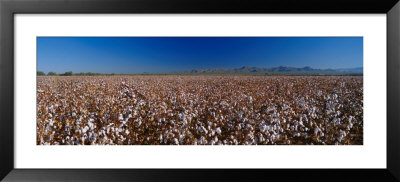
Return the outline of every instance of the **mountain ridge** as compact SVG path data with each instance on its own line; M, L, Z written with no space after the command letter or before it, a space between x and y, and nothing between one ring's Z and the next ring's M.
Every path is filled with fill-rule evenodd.
M363 67L348 68L332 69L316 69L309 66L301 67L300 68L296 67L283 66L273 67L263 67L247 66L243 66L239 68L216 68L196 69L192 69L176 73L191 74L246 74L250 73L255 74L308 74L363 74Z

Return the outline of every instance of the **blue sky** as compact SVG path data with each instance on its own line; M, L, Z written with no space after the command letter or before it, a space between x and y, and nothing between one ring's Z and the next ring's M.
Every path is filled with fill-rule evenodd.
M363 66L363 37L357 37L37 37L37 70L46 72L53 71L60 74L67 71L80 72L113 73L164 73L194 69L213 68L236 68L244 66L269 67L283 66L300 67L308 66L321 69L334 68L354 68Z

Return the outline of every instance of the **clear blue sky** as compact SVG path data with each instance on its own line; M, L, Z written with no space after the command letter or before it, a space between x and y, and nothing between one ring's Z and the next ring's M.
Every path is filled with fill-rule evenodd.
M321 69L334 68L354 68L363 66L363 37L358 37L37 37L37 70L46 72L53 71L59 73L63 73L67 71L80 72L115 73L141 73L145 72L154 73L181 71L193 69L212 68L235 68L244 66L271 67L281 66L302 67L308 66Z

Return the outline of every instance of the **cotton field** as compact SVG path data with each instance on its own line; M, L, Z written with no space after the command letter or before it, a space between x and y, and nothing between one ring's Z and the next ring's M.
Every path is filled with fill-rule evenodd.
M280 76L214 75L143 75L141 76L37 76L37 145L44 145L275 145L363 145L363 76Z

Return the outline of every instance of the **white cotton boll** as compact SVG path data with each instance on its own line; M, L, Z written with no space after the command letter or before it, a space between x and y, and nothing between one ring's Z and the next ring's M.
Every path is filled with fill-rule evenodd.
M349 116L349 123L352 123L353 117L354 116Z
M185 139L185 135L181 134L179 136L179 140L180 142L184 140Z
M123 115L121 114L119 114L118 120L123 120Z
M250 130L254 130L253 126L251 124L249 128Z
M185 115L183 113L179 113L178 116L179 119L182 120L184 119Z
M129 135L130 132L127 130L125 130L125 134L128 135Z
M202 128L206 135L207 133L208 135L208 131L203 125Z
M49 121L49 125L52 126L53 126L54 122L51 118Z
M270 133L271 132L273 131L273 127L271 125L267 125L267 129Z
M207 144L207 140L205 140L204 136L201 136L200 141L199 143L202 144Z
M91 130L93 130L94 126L94 124L89 121L91 120L89 120L88 124Z
M247 124L244 126L250 130L253 130L253 128L250 124Z
M259 135L259 136L258 138L259 142L264 142L265 141L265 137L264 139L263 135Z
M311 116L313 119L317 118L317 116L314 112Z
M213 130L209 130L211 131L210 136L214 136L215 135L215 131Z
M340 136L336 139L340 142L341 142L343 138L343 136L342 135L338 135Z
M185 125L189 124L188 123L186 119L187 118L184 118L182 123Z
M260 131L264 133L266 131L267 127L266 125L262 125L260 128Z
M340 123L340 118L335 118L331 121L336 125L339 125Z
M302 120L300 120L299 125L303 127L304 127L304 125Z
M86 125L82 130L83 133L86 133L89 129L88 125L87 127Z
M124 141L127 139L121 135L120 134L120 139L119 140L123 142Z
M270 136L271 141L275 140L275 134L274 134Z
M217 129L216 127L216 132L219 134L223 133L222 132L219 126Z
M317 135L320 130L317 126L314 130L314 135Z

